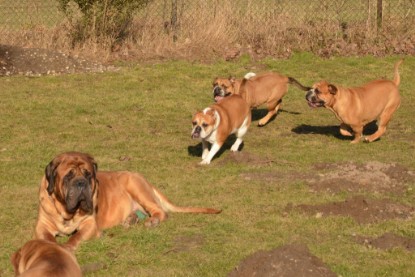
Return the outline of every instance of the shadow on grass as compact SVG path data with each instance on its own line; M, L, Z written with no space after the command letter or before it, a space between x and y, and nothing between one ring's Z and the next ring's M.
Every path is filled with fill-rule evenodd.
M228 138L220 149L215 155L212 160L212 161L221 156L225 151L229 151L236 139L236 135L232 135L228 137ZM202 154L202 142L197 143L199 144L188 146L188 153L190 156L199 157L201 158ZM240 150L241 152L244 147L244 142L242 142L242 143L239 147L239 152ZM212 145L209 145L209 150L211 146Z
M352 137L342 136L339 131L339 127L338 125L334 126L315 126L303 124L300 125L292 129L292 132L299 134L305 135L310 134L316 134L332 136L342 140L351 140L354 138ZM372 121L371 123L367 124L364 128L364 130L363 135L370 135L377 131L377 128L376 121Z
M268 112L268 110L266 109L253 109L252 112L252 121L258 121L265 116ZM274 121L277 116L281 113L286 113L296 115L298 115L302 113L289 111L282 109L280 109L277 113L277 114L273 116L265 126Z

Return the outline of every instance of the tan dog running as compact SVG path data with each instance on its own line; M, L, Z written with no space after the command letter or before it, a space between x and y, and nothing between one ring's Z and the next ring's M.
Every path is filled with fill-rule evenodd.
M56 243L44 240L31 240L18 250L11 256L11 262L13 265L16 276L24 277L81 277L82 273L79 265L73 253L72 253L63 246Z
M213 105L194 115L192 121L192 138L201 138L203 150L202 155L202 162L199 164L209 164L214 156L219 150L230 134L235 134L237 138L231 148L231 151L236 152L242 142L251 122L251 114L250 109L246 102L238 95L232 95ZM210 152L208 148L208 142L212 143Z
M246 101L251 108L256 108L266 103L268 112L263 118L259 120L258 125L261 126L265 125L279 110L283 96L287 93L289 84L293 84L304 91L308 91L310 87L305 87L292 77L288 77L274 72L269 72L257 76L255 73L249 73L245 75L244 79L238 80L232 77L228 78L216 78L213 82L213 92L215 101L217 102L229 95L238 94Z
M59 155L52 160L45 169L45 174L40 184L39 197L39 211L36 229L36 238L54 241L56 235L71 235L66 244L68 248L75 249L81 241L99 236L102 230L117 225L136 221L138 217L148 217L145 222L146 227L157 226L160 222L166 220L168 212L197 213L218 214L220 210L208 208L178 207L173 204L158 190L154 187L140 174L124 171L103 171L97 172L97 164L90 155L77 152L68 152Z
M376 140L385 133L387 125L393 114L398 108L400 104L400 97L398 87L400 83L400 78L398 69L403 60L399 60L394 67L394 80L375 80L360 87L350 88L345 88L333 85L325 81L318 82L309 91L306 96L309 106L314 107L325 107L332 111L341 122L340 129L340 133L345 136L353 136L349 128L354 132L354 138L351 143L358 143L362 136L364 126L369 123L377 119L378 129L374 134L364 138L364 142L372 142Z

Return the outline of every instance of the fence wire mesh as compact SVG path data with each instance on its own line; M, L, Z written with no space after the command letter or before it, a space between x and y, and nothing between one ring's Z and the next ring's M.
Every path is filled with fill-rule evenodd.
M375 38L387 36L391 41L394 37L411 41L406 44L414 45L415 0L224 0L152 0L134 16L132 41L142 46L146 41L154 41L161 37L167 37L174 41L192 41L212 38L225 39L229 42L236 43L264 44L273 47L280 43L283 35L283 43L298 43L307 37L319 39L320 33L332 33L332 41L341 38L347 43L362 43L358 36L371 37L369 43L373 43ZM71 29L65 16L59 9L59 3L55 0L0 0L0 44L9 44L27 47L59 47L60 37L69 35ZM310 49L319 45L309 45Z

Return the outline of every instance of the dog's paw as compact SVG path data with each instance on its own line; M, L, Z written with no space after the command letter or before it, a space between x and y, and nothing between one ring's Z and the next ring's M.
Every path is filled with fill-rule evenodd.
M156 217L151 217L147 219L144 224L146 226L144 227L150 228L158 226L160 222L160 219Z
M364 137L363 140L364 143L369 143L370 141L368 137Z
M240 145L236 146L232 146L230 150L230 151L234 152L238 152L239 146Z
M206 160L202 160L199 164L202 165L206 165L210 164L210 161Z

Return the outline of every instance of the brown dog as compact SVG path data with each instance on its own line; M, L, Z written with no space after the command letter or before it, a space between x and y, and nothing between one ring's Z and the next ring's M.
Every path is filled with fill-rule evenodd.
M238 95L232 95L213 105L195 114L192 120L192 138L201 138L203 147L202 160L201 164L209 164L214 156L222 146L230 134L236 134L237 139L231 147L231 151L237 152L242 141L242 139L249 127L251 122L251 114L250 109L246 102ZM212 144L210 152L208 148L208 141Z
M39 211L36 229L36 238L54 241L56 235L71 235L65 246L71 249L75 249L81 241L99 236L102 230L141 217L148 217L145 222L146 227L152 227L167 219L167 212L198 213L216 214L222 211L208 208L178 207L171 203L166 197L139 174L125 171L97 172L97 164L90 155L77 152L68 152L59 155L52 160L45 169L45 174L40 184L39 199Z
M287 93L289 84L293 84L304 91L308 91L310 87L305 87L292 77L287 77L274 72L269 72L257 76L255 73L249 73L245 75L244 79L238 80L232 77L228 78L216 78L213 82L213 90L214 98L216 102L229 95L238 94L246 101L251 108L255 108L266 103L268 112L259 122L258 125L261 126L265 125L278 111L282 101L282 97Z
M314 107L325 107L332 111L341 122L340 129L340 133L345 136L353 136L349 128L354 132L354 138L351 143L358 143L362 136L364 126L378 118L378 130L373 134L364 138L365 142L371 142L376 140L385 133L387 125L393 114L398 108L400 104L400 97L398 87L400 83L400 78L398 69L403 60L400 60L395 64L393 81L389 80L376 80L362 86L354 88L345 88L333 85L325 81L317 82L308 92L306 96L309 106Z
M18 250L11 256L11 262L13 265L16 276L37 277L81 277L82 273L74 254L63 246L56 243L44 240L31 240Z

